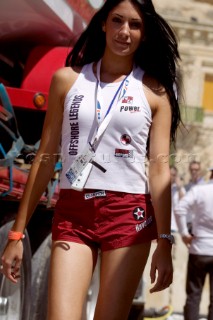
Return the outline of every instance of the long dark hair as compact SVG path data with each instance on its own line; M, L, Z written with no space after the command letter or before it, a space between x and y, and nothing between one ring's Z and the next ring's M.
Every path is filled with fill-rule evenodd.
M172 111L171 137L171 141L175 142L177 128L181 121L180 111L176 90L178 91L178 84L177 73L178 61L180 58L178 50L177 41L174 32L166 21L156 12L151 0L128 0L140 9L143 17L145 32L145 38L141 43L135 54L135 63L143 69L148 74L158 80L160 84L164 87L169 97ZM124 0L106 0L104 4L99 11L96 12L86 29L80 36L66 60L66 66L82 66L88 63L97 61L103 56L106 44L105 33L102 29L103 22L107 20L108 15L111 10Z

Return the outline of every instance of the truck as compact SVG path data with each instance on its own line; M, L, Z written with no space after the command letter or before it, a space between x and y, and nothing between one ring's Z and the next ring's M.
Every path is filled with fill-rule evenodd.
M52 75L59 68L64 66L66 57L79 35L83 30L94 12L103 4L102 0L93 1L53 0L9 0L0 2L0 21L1 25L0 32L0 256L7 241L7 235L15 218L32 162L38 148L44 119L48 103L48 92ZM24 252L20 280L17 285L12 285L0 272L0 320L45 320L47 309L47 284L51 242L51 225L54 208L58 196L61 165L59 160L56 165L54 174L33 215L25 231ZM85 304L83 319L88 320L93 318L94 311L98 290L98 283L99 269L97 264ZM141 281L133 302L134 309L132 319L143 319L142 313L144 302L143 286ZM137 308L137 317L134 315Z

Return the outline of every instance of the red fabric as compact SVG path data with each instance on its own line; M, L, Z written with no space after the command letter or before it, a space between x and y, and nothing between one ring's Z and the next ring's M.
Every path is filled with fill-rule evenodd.
M157 238L156 225L153 207L149 195L130 194L121 192L106 191L106 196L96 197L85 200L85 194L96 192L93 190L86 190L80 192L70 189L64 189L60 191L59 199L56 204L52 228L52 236L53 240L71 241L88 245L96 248L100 247L103 251L137 244L152 240ZM140 208L143 213L141 217L134 214Z
M23 171L21 171L15 168L13 168L12 179L14 183L25 184L26 184L28 173ZM1 167L0 170L0 181L4 180L7 181L9 180L9 169L7 168Z
M19 170L14 167L12 170L13 170L12 177L13 184L12 189L9 193L8 195L12 197L18 198L18 199L22 197L26 183L28 176L28 172L26 172ZM8 168L0 167L0 194L8 191L9 189L10 184L9 175L9 170ZM51 207L55 206L56 202L58 198L59 191L59 187L57 183L56 189L55 187L54 193L51 199L51 203L48 205ZM41 199L39 200L42 202L47 203L47 195L42 195Z

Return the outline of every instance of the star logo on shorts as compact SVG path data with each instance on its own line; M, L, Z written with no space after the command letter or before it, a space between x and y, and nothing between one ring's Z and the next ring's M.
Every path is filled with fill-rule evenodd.
M133 212L133 217L134 215L135 220L140 221L144 219L145 217L145 210L143 208L139 207L135 208Z

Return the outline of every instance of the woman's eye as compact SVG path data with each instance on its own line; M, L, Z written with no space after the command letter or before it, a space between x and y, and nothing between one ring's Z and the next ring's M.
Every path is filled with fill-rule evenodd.
M111 20L116 23L121 23L121 19L117 17L115 17Z
M140 29L142 26L143 25L139 22L131 22L130 25L131 28L134 29Z

